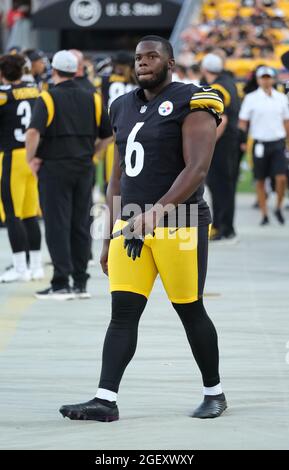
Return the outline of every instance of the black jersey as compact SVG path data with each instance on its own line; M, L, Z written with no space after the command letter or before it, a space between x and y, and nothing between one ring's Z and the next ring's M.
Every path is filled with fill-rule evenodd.
M45 91L41 93L36 103L34 108L30 127L37 129L40 133L42 138L38 151L39 157L53 164L61 160L68 164L80 163L86 165L90 163L94 153L95 141L97 137L104 139L111 136L112 132L107 112L103 106L101 96L81 88L74 80L68 80L58 84L48 92Z
M116 135L116 141L120 156L120 165L123 171L121 178L121 191L122 205L138 204L144 212L146 204L154 204L166 193L185 166L182 147L182 125L185 118L190 112L202 110L212 113L219 124L219 113L223 112L223 103L217 91L213 91L209 86L205 88L173 82L163 89L160 94L150 101L146 101L143 90L137 89L119 98L113 102L110 113L112 125ZM210 216L209 209L203 198L204 187L200 186L196 192L184 203L188 204L198 204L199 224L210 224Z
M80 88L82 88L95 94L96 88L86 76L77 76L79 77L75 77L74 80Z
M11 150L25 147L25 133L30 123L33 108L35 101L39 94L38 89L32 84L22 83L17 85L6 85L0 86L0 150L3 151L12 151Z
M128 82L125 77L115 74L105 75L103 77L99 77L96 82L96 87L99 88L102 94L104 103L107 109L109 109L113 101L117 98L135 89L136 85Z

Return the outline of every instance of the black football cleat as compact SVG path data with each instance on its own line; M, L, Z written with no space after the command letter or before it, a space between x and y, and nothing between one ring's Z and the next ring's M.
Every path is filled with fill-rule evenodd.
M203 401L200 405L193 413L191 416L192 417L203 419L210 418L214 418L218 417L225 411L227 407L227 403L224 394L219 394L221 395L211 396L205 395Z
M71 405L63 405L59 410L63 417L67 417L72 420L92 420L104 422L110 422L115 421L119 419L119 411L117 406L115 402L107 402L106 400L102 400L95 398L87 402Z

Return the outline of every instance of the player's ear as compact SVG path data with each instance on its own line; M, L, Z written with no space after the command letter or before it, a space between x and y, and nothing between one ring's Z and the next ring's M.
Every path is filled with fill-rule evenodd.
M168 62L169 70L173 70L175 66L175 59L171 58L170 58Z

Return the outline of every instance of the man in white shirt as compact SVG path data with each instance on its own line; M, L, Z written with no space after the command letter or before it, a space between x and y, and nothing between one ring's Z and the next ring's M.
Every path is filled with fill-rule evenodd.
M289 108L288 101L285 95L275 90L273 87L275 76L275 71L271 68L263 66L258 69L256 76L259 88L246 96L242 104L239 116L239 128L246 132L250 124L249 131L254 140L253 152L254 174L256 181L256 186L258 199L263 218L260 225L267 225L269 221L266 202L265 181L266 177L271 177L275 179L275 184L277 196L277 203L275 215L280 224L285 223L281 208L286 188L287 180L286 172L287 168L285 153L285 141L286 135L289 135Z

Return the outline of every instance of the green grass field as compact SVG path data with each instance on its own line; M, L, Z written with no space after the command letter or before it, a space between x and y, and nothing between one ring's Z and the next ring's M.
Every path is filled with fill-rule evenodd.
M254 182L252 169L251 166L252 164L250 155L246 154L242 159L241 165L240 168L240 173L237 191L243 193L250 193L255 192L255 186Z
M255 192L255 187L252 175L252 171L247 169L242 168L240 174L237 191L243 193L250 193Z

